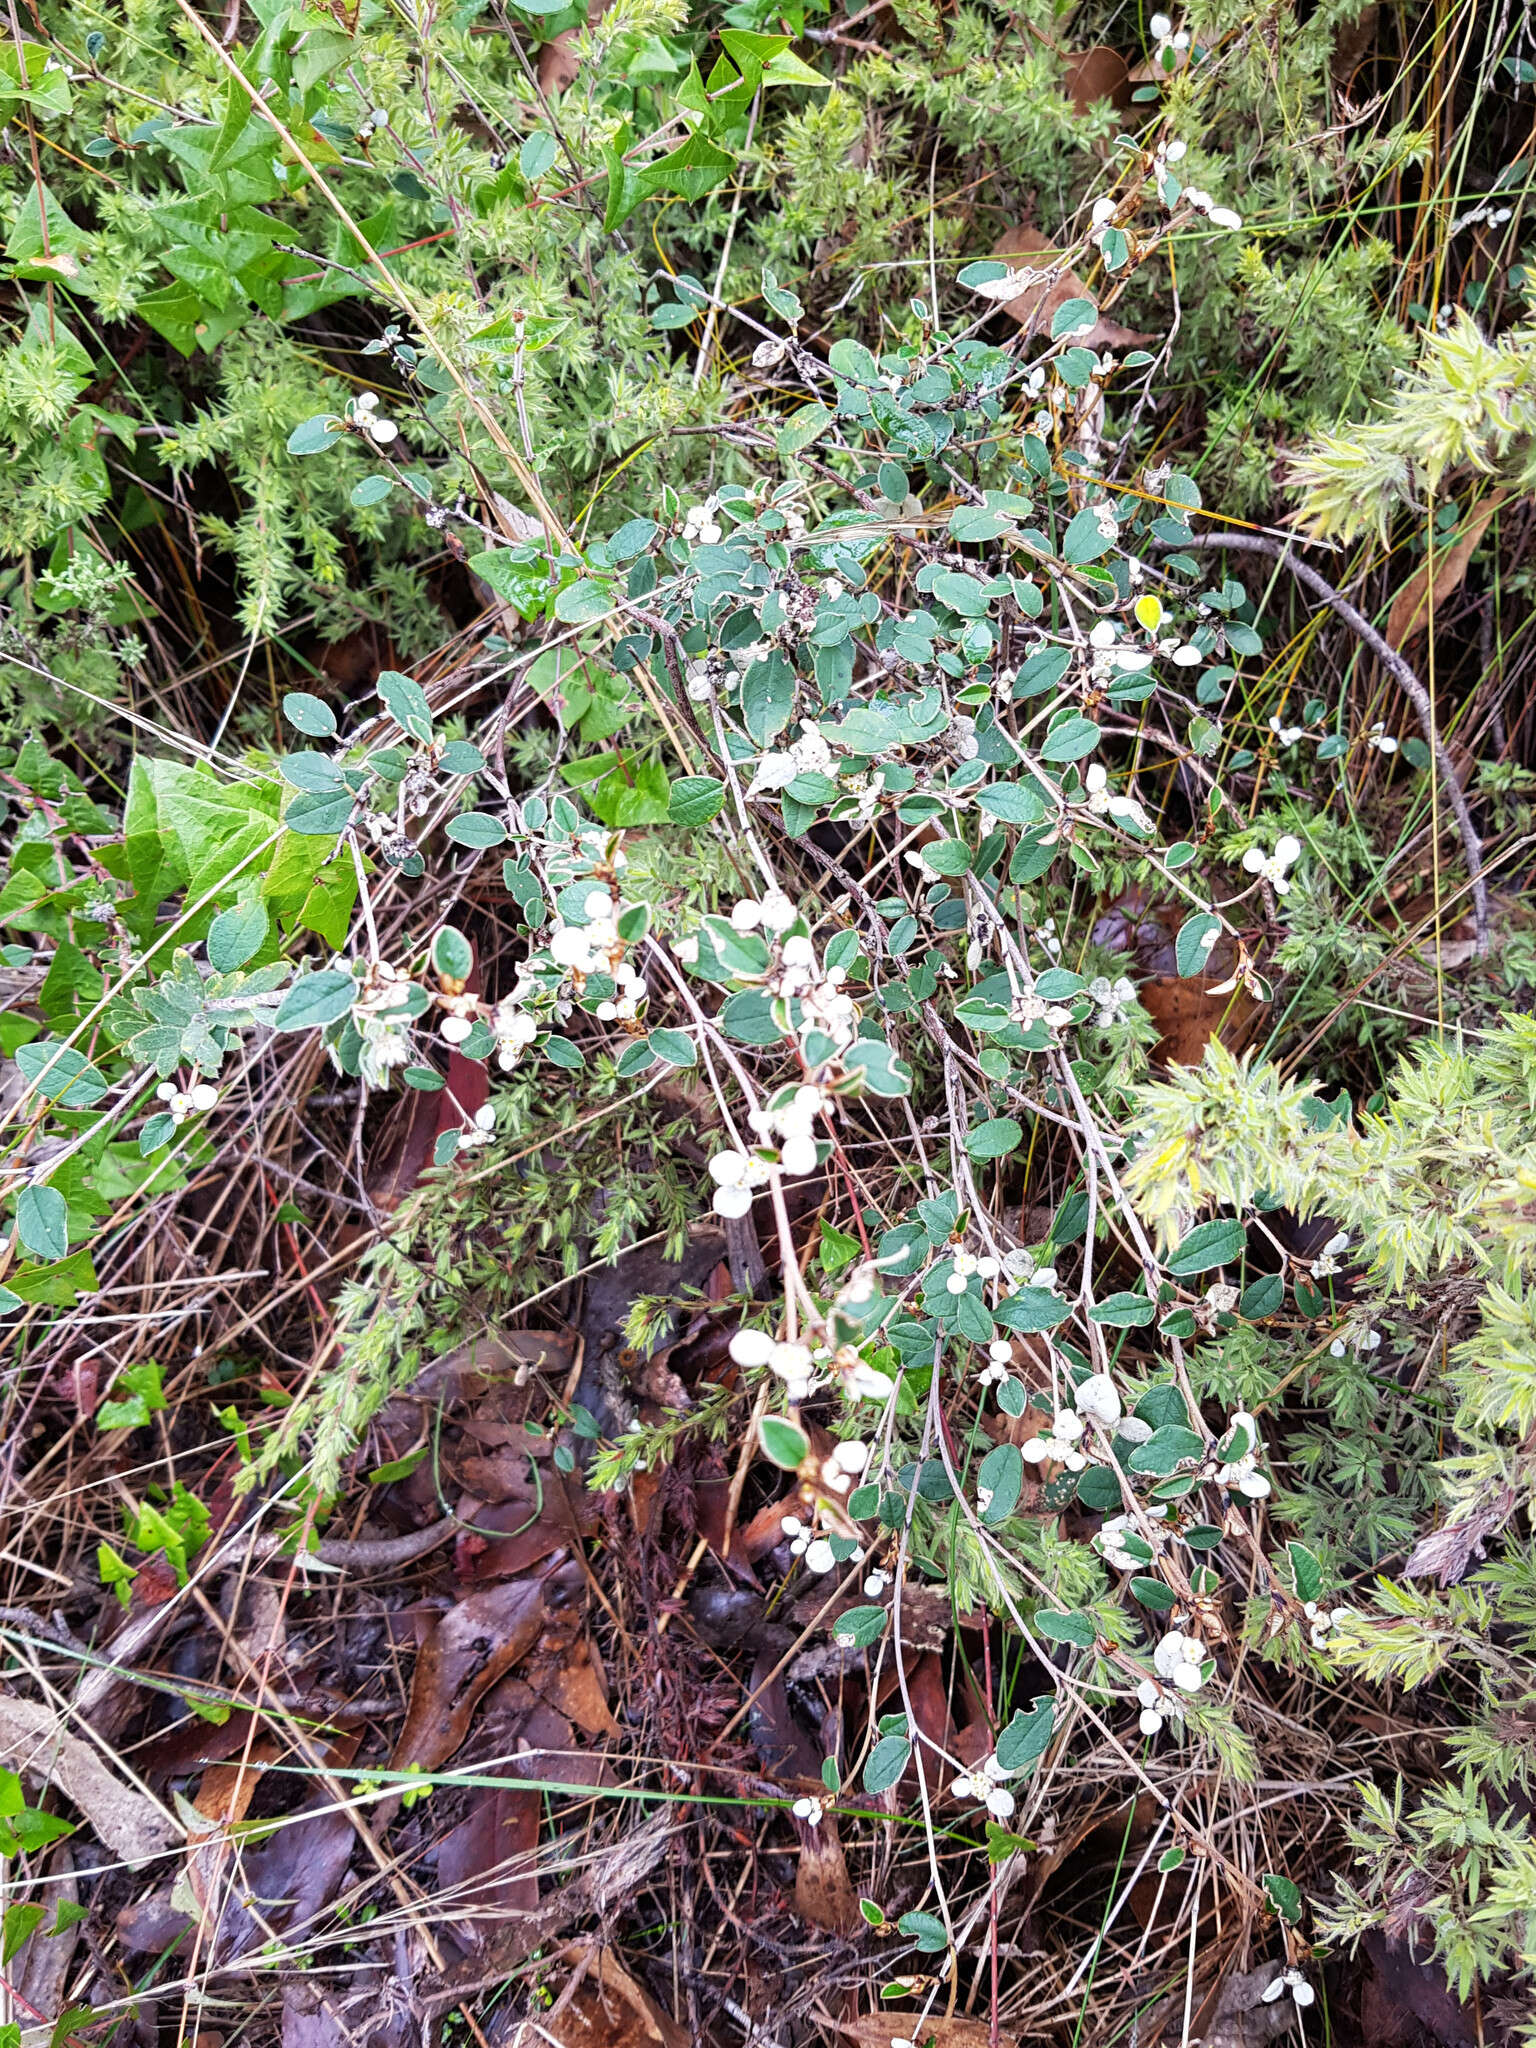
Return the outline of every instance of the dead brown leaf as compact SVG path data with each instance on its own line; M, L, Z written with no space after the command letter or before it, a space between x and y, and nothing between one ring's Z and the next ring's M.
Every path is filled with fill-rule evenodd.
M537 1851L543 1800L541 1794L528 1788L495 1788L477 1793L467 1818L444 1839L438 1849L438 1880L445 1908L461 1919L477 1937L488 1916L533 1911L538 1905L538 1881L532 1865Z
M560 2048L689 2048L689 2034L658 2005L609 1950L604 1949L577 1957L582 1976L568 2000L557 1998L554 2010L535 2023L525 2021L513 2029L507 2048L535 2048L535 2044L555 2043Z
M607 1680L590 1640L577 1641L558 1667L539 1687L543 1698L588 1735L617 1735L619 1730L609 1708Z
M815 1828L797 1819L795 1824L802 1840L795 1887L795 1911L811 1923L838 1934L852 1933L860 1923L857 1900L848 1872L835 1817L827 1813Z
M1061 268L1059 247L1034 228L1021 226L1008 230L996 245L993 255L1008 262L1013 271L1040 270L1040 282L1028 284L1017 296L1003 303L1000 310L1030 332L1047 334L1055 311L1070 299L1091 296L1081 279L1071 269ZM1092 348L1130 348L1147 346L1157 338L1135 332L1102 317L1089 329L1073 338L1081 346Z
M6 1696L0 1698L0 1765L24 1776L49 1783L82 1812L103 1844L132 1867L140 1866L174 1845L182 1834L172 1816L153 1798L118 1777L95 1746L64 1732L54 1710L42 1704Z
M540 48L537 64L537 78L540 91L548 97L554 97L564 92L579 77L580 61L576 54L576 46L580 31L574 27L562 31ZM594 0L588 9L587 26L595 26L606 12L608 0Z
M476 1704L491 1685L515 1666L538 1641L545 1619L547 1574L498 1584L470 1595L443 1614L417 1659L405 1723L390 1764L391 1770L436 1769L455 1753L466 1737Z
M1400 650L1427 627L1432 611L1438 611L1463 583L1472 556L1495 515L1511 494L1507 490L1495 489L1480 502L1460 528L1454 544L1433 554L1433 599L1430 603L1430 561L1426 561L1397 593L1390 611L1384 636L1391 646Z
M1063 68L1062 91L1080 114L1087 114L1096 102L1108 101L1117 108L1130 106L1132 89L1126 59L1110 46L1097 45L1069 56Z
M37 2014L46 2024L55 2021L64 2007L69 1974L80 1933L78 1923L68 1924L55 1934L28 1940L10 1965L12 2003L24 2012ZM50 1907L79 1904L79 1888L70 1844L60 1841L48 1857L47 1901Z
M1156 977L1140 984L1137 996L1159 1029L1159 1040L1150 1057L1155 1066L1197 1066L1213 1037L1233 1053L1243 1050L1253 1039L1262 1007L1240 986L1229 993L1215 993L1211 986L1212 977L1170 977Z
M918 2048L989 2048L992 2038L989 2022L958 2016L921 2019L916 2015L889 2010L838 2023L841 2031L861 2048L891 2048L892 2040L911 2039ZM999 2048L1018 2048L1019 2036L1006 2029L998 2033Z

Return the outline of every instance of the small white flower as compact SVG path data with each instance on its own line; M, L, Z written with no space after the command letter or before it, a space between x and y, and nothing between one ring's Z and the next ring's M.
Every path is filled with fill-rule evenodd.
M1313 1261L1312 1269L1314 1279L1330 1278L1339 1271L1342 1257L1349 1249L1348 1232L1339 1232L1328 1241Z
M1399 743L1396 738L1386 734L1383 723L1377 722L1370 730L1366 739L1367 745L1385 755L1389 755L1397 751Z
M757 906L761 923L766 930L777 935L783 932L797 919L798 909L789 897L780 891L770 891Z
M819 1799L807 1796L796 1800L791 1809L794 1816L803 1821L812 1829L820 1826L824 1816L824 1805Z
M1250 847L1243 855L1241 864L1244 870L1268 881L1279 896L1288 893L1291 886L1288 871L1300 857L1302 850L1300 841L1287 833L1277 840L1272 854L1266 855L1260 846Z
M218 1090L209 1083L201 1082L194 1085L189 1092L190 1107L198 1112L212 1111L219 1099Z
M450 1045L458 1045L464 1043L471 1035L474 1025L469 1018L453 1015L444 1018L440 1026L440 1034L444 1041Z
M1123 1413L1123 1403L1110 1377L1105 1374L1091 1374L1075 1388L1074 1401L1079 1414L1098 1422L1107 1429L1117 1424Z
M733 1334L728 1346L729 1355L734 1362L744 1367L761 1367L770 1364L776 1341L767 1331L742 1326Z
M1202 1664L1204 1656L1203 1646L1197 1639L1172 1631L1157 1644L1153 1656L1153 1665L1159 1676L1185 1692L1196 1692L1203 1682Z
M376 414L365 415L364 425L367 431L376 444L383 446L391 443L398 437L399 429L395 423Z
M1168 38L1172 31L1172 22L1168 15L1161 13L1154 13L1148 20L1148 31L1155 40L1160 42Z
M830 1543L826 1538L816 1538L807 1548L804 1561L809 1570L818 1574L824 1574L835 1568L836 1559Z
M1231 231L1239 230L1242 226L1241 216L1231 209L1220 206L1212 206L1207 216L1212 225Z

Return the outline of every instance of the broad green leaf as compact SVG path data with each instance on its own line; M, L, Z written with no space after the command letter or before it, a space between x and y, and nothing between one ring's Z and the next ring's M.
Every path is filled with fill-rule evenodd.
M723 807L726 794L725 784L719 778L704 776L684 776L671 785L668 803L668 821L680 826L696 828L709 822Z
M999 1735L995 1746L999 1764L1011 1772L1018 1772L1037 1762L1049 1745L1054 1726L1055 1710L1053 1698L1047 1695L1036 1698L1028 1712L1019 1709Z
M1240 1259L1245 1247L1246 1234L1243 1224L1235 1219L1217 1219L1198 1225L1186 1235L1164 1261L1167 1272L1180 1277L1196 1274Z
M323 969L303 976L286 993L275 1015L274 1028L280 1031L322 1028L347 1015L358 993L358 983L352 975L340 969Z
M417 682L398 671L384 669L378 677L377 693L400 729L423 744L431 741L433 728L432 713L424 692Z
M870 1646L881 1639L890 1617L885 1607L870 1605L851 1608L837 1618L832 1627L833 1640L840 1645L850 1645L862 1648Z
M810 1445L805 1433L787 1417L764 1416L759 1423L759 1436L765 1454L773 1464L787 1470L796 1470L809 1454Z
M308 737L325 738L334 736L337 730L337 721L329 706L316 696L305 692L288 692L282 700L283 713L288 721Z
M1036 1613L1034 1620L1037 1631L1048 1639L1084 1648L1092 1647L1096 1639L1096 1631L1089 1617L1080 1613L1043 1610Z
M974 1160L990 1160L1002 1157L1016 1150L1023 1141L1023 1129L1017 1121L1009 1117L1000 1117L987 1120L973 1129L966 1138L965 1149Z
M1186 978L1205 974L1211 952L1220 937L1222 927L1219 919L1208 913L1200 913L1186 920L1177 934L1175 957L1178 974Z
M1082 566L1098 560L1116 544L1118 538L1113 517L1104 507L1085 507L1076 514L1066 529L1062 545L1063 560L1074 566ZM1101 511L1106 514L1101 520Z
M221 973L232 972L243 966L258 953L268 937L269 921L267 909L261 899L254 899L220 913L210 926L206 944L209 964Z
M548 171L555 161L558 152L555 140L547 131L537 130L525 138L519 150L519 168L523 177L530 183L534 183Z
M334 415L319 414L311 417L293 429L286 444L289 453L298 456L306 456L323 452L344 436L343 422Z
M502 844L507 838L506 826L498 819L484 812L464 812L456 815L448 821L445 827L446 836L456 844L475 849L485 849Z
M872 1748L863 1768L861 1783L866 1793L878 1795L896 1784L905 1771L911 1755L911 1742L906 1736L883 1736Z
M24 1187L17 1199L15 1217L17 1235L24 1248L38 1258L49 1260L62 1260L68 1252L68 1206L63 1195L52 1186Z
M994 1526L1006 1520L1016 1506L1022 1487L1024 1469L1021 1451L1014 1444L999 1444L992 1449L982 1461L977 1473L977 1488L987 1490L991 1497L979 1515L983 1523Z

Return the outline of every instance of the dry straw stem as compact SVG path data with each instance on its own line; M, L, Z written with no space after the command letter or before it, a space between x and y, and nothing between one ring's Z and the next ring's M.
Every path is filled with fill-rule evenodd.
M1379 661L1413 706L1425 740L1432 751L1457 823L1469 871L1478 957L1486 956L1490 941L1490 917L1481 841L1453 763L1439 735L1429 694L1411 666L1368 620L1309 564L1294 554L1292 544L1260 536L1222 533L1195 536L1176 544L1182 549L1226 550L1262 555L1282 566L1299 582L1327 605Z

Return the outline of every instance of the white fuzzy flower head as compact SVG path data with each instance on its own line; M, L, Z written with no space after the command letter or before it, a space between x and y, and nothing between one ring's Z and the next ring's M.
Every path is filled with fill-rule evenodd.
M1297 2007L1303 2009L1311 2006L1315 1999L1315 1992L1301 1971L1293 1965L1274 1978L1261 1994L1261 2001L1267 2004L1275 2003L1288 1991Z
M1269 883L1279 895L1287 894L1291 886L1288 871L1299 858L1302 851L1301 843L1294 836L1287 834L1277 839L1273 852L1266 855L1260 846L1250 847L1242 856L1242 866L1246 872L1261 877Z
M1123 1405L1119 1394L1108 1374L1097 1374L1088 1375L1075 1389L1074 1402L1079 1414L1099 1423L1106 1429L1114 1428L1123 1414Z
M1157 1644L1153 1657L1154 1667L1160 1677L1176 1686L1181 1691L1191 1693L1198 1691L1203 1682L1202 1664L1204 1657L1203 1645L1197 1639L1172 1631Z

